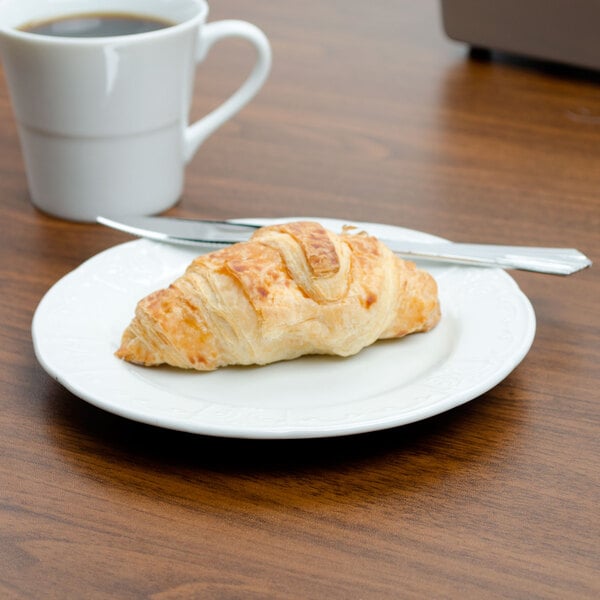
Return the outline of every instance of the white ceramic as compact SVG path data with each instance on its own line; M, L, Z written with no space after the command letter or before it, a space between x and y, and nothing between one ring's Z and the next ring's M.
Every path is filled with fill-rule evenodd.
M246 104L262 86L270 70L271 52L267 38L258 28L244 21L230 20L205 24L208 8L204 0L2 0L0 4L0 49L20 136L32 202L45 212L70 220L93 221L97 215L154 214L167 209L179 199L183 185L184 167L205 139ZM188 119L196 64L201 61L214 43L228 37L245 38L256 48L257 58L250 76L232 96L210 114L188 127ZM123 12L155 16L175 22L174 26L148 33L100 38L64 38L38 35L17 30L24 23L64 15L95 12Z
M37 358L48 373L77 396L105 410L138 421L177 430L210 435L250 438L302 438L336 436L394 427L430 417L478 397L505 378L527 354L535 334L535 316L529 301L506 271L494 269L426 263L438 283L442 309L442 321L433 331L400 339L378 342L349 358L314 356L258 367L229 367L206 373L185 371L167 367L145 368L118 360L113 354L140 298L174 280L199 252L198 248L175 246L147 240L139 240L116 246L94 257L56 283L40 302L33 320L32 333ZM390 226L358 223L354 224L380 237L418 241L440 240L426 234ZM324 225L338 232L346 222L319 218Z

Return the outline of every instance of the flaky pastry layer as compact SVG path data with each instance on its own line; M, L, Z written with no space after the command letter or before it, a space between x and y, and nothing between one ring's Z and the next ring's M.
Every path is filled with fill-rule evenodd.
M181 368L207 371L228 365L261 365L311 354L352 355L379 339L395 338L432 329L441 317L436 283L431 275L396 256L380 241L363 233L346 232L336 235L315 222L296 222L264 227L256 231L250 240L195 258L183 275L166 288L152 293L138 303L133 320L125 331L116 356L130 362L147 366L166 364Z

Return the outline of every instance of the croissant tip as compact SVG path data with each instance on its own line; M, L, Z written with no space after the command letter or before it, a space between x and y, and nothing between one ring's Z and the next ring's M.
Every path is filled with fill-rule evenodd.
M131 358L128 353L122 345L119 349L114 352L114 356L122 360L128 360Z
M136 324L136 318L125 331L122 336L120 347L115 351L114 355L120 359L130 363L145 366L152 366L159 364L152 353L148 349L142 340L134 333L133 329Z
M143 364L138 360L133 352L126 345L122 345L118 350L114 352L114 356L118 358L127 362L138 364Z

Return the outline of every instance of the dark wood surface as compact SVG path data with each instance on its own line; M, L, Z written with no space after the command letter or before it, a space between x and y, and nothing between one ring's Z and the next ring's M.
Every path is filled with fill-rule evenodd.
M536 340L522 364L496 388L460 408L413 425L381 432L329 440L264 442L220 439L176 433L124 420L86 404L54 382L35 361L30 334L31 316L44 293L59 278L96 253L130 238L94 225L63 222L41 214L29 204L25 176L5 81L0 76L0 598L413 598L596 598L600 595L599 560L600 275L597 266L567 278L516 272L512 275L533 303L538 320ZM575 246L600 262L600 75L498 55L490 62L470 60L464 46L445 39L434 0L295 2L222 0L212 7L211 19L242 18L261 26L273 42L274 64L270 80L253 103L206 142L188 168L185 193L172 215L212 218L305 215L385 222L434 233L454 240ZM193 116L201 115L234 89L252 61L243 43L230 42L216 46L198 74Z

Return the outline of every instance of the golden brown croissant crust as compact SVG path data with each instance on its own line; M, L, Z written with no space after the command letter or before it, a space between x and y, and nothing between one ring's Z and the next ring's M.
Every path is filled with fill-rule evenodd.
M441 318L436 282L429 274L416 268L413 263L401 260L376 238L347 231L338 236L314 222L296 222L287 224L264 227L256 231L250 240L196 258L183 275L167 288L155 292L138 302L134 319L124 332L117 356L133 363L149 366L163 364L200 370L212 370L225 365L265 364L311 354L351 355L378 340L431 330Z

